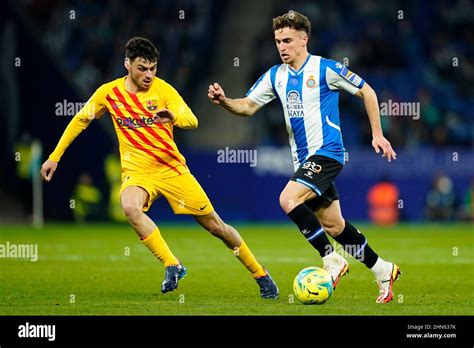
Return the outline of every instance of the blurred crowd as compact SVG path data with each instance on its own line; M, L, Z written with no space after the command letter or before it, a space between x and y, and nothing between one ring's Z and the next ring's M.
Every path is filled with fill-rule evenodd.
M474 3L469 0L410 1L342 0L336 2L309 0L267 0L273 18L292 9L307 15L312 23L312 35L309 46L309 52L339 61L362 77L376 90L380 103L395 102L418 103L420 115L396 116L382 116L382 124L385 134L396 150L413 148L459 146L472 148L474 96L473 31L468 29L474 20ZM158 65L158 75L171 83L190 105L198 95L192 87L209 78L210 59L220 47L214 44L219 27L225 23L225 1L209 0L101 0L22 0L20 4L33 22L56 67L64 72L86 99L97 87L126 73L123 64L125 43L131 36L140 35L151 39L162 53ZM105 184L91 173L83 172L78 176L72 196L76 204L73 216L79 221L104 218L104 214L116 222L124 219L118 199L120 184L118 154L111 152L104 162ZM458 185L446 174L438 174L424 197L424 218L431 220L473 220L474 181L460 193ZM340 103L340 117L346 146L350 149L360 146L367 148L371 139L370 127L362 101L341 92ZM261 110L252 123L254 146L271 145L288 147L288 137L279 102L275 101ZM371 220L389 223L399 220L399 190L393 183L381 182L373 186L368 196ZM251 51L252 68L247 83L248 88L270 67L281 62L275 46L270 20L268 29L258 34ZM23 184L31 179L30 139L19 139L17 152L25 154L22 161L17 163L18 176ZM31 185L24 184L22 197L31 196ZM25 210L31 211L31 199L27 198Z
M474 22L474 3L468 0L399 2L370 0L329 2L297 0L271 1L273 17L293 9L308 16L312 23L312 35L309 47L309 52L340 61L365 79L376 90L380 103L418 103L421 115L393 116L382 116L382 127L395 148L410 148L431 145L440 146L453 145L468 146L472 144L472 128L467 126L474 106L473 65L474 32L465 29ZM43 34L44 42L72 74L77 88L88 96L104 81L109 81L125 73L123 66L124 45L133 33L150 38L164 54L160 58L158 75L171 82L191 104L194 94L192 88L201 78L205 78L213 46L209 38L220 22L224 4L215 0L139 0L131 2L109 0L99 1L88 0L63 2L58 0L25 0L25 7ZM344 133L346 144L356 146L370 141L370 129L362 103L355 98L341 96L341 127L352 130ZM254 143L287 146L287 135L279 105L275 102L264 108L254 126ZM270 67L280 62L274 43L270 21L268 30L263 32L255 42L253 49L255 63L247 82L249 87Z
M424 199L425 203L423 214L423 218L429 221L459 221L474 222L474 177L466 189L456 193L454 181L446 173L440 172L434 176L431 186L426 192ZM391 181L388 177L384 177L373 185L367 192L368 214L371 221L379 225L393 225L406 218L402 213L404 208L403 203L403 198L400 194L400 189L395 182Z
M130 37L137 35L149 38L162 53L158 64L158 75L173 84L187 101L193 97L191 80L196 81L205 74L208 61L202 57L208 57L212 48L209 32L218 20L223 5L214 0L144 0L126 1L106 0L102 1L80 0L64 2L59 0L25 0L24 5L28 13L43 34L44 43L49 47L55 58L59 59L67 71L72 73L76 86L85 95L90 95L100 84L126 74L123 64L125 44Z
M425 218L429 220L440 221L450 221L454 220L469 221L474 221L474 207L473 203L474 195L474 177L471 181L470 185L462 196L457 196L454 190L454 185L453 181L447 174L440 173L435 176L432 186L426 196L426 201Z
M429 145L440 146L456 145L463 146L472 146L472 110L474 106L474 66L473 61L474 35L472 30L467 30L474 22L474 2L467 0L445 1L405 1L401 2L368 0L330 2L282 0L274 3L273 17L280 15L292 9L307 15L312 23L312 35L309 46L309 52L339 61L366 80L377 92L379 102L419 102L420 116L382 116L382 127L395 148L411 148ZM342 128L349 131L343 132L346 144L352 147L370 142L370 128L362 102L341 92L340 105ZM257 137L262 137L267 144L287 145L287 137L279 103L274 102L270 108L262 109L261 122ZM260 75L272 66L281 62L274 43L270 22L269 30L264 32L255 43L254 49L258 62L247 84L252 85Z

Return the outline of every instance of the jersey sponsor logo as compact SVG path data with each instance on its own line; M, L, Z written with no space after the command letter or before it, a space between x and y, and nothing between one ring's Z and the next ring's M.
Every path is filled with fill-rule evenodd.
M308 161L304 163L302 167L303 169L311 171L317 173L315 174L319 174L321 172L322 168L323 167L315 162L309 161Z
M150 111L155 111L157 109L158 105L158 101L156 100L147 100L146 103L146 108Z
M117 117L117 122L119 126L123 127L134 128L138 128L151 126L158 121L159 117L155 115L152 117L146 117L144 116L140 118L126 117Z
M299 92L295 90L290 90L287 94L287 99L286 106L289 118L296 117L304 117L304 112L303 105Z
M316 82L314 77L315 76L311 75L306 82L306 86L309 88L314 88L316 86Z

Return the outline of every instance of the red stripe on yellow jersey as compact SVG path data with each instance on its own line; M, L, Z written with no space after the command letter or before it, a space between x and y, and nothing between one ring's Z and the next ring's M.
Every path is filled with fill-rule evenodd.
M189 172L184 157L179 151L173 139L173 130L174 126L181 128L197 128L198 120L176 90L166 82L156 77L148 90L135 93L128 92L125 87L125 76L110 82L99 87L86 104L68 125L55 150L50 156L50 160L59 161L67 147L82 130L86 128L92 119L101 117L105 110L109 111L118 139L121 158L122 171L127 171L158 174L165 178ZM173 124L169 123L163 124L157 122L156 112L162 109L168 109L172 111L176 118Z

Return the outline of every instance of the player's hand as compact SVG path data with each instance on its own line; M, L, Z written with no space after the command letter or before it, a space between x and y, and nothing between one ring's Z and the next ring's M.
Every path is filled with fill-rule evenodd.
M210 85L209 84L208 97L212 103L219 105L226 99L224 91L222 88L218 83L215 83Z
M393 149L389 141L382 135L377 135L379 136L374 136L372 141L372 145L377 153L381 153L380 152L381 149L383 153L382 157L387 157L389 163L390 162L391 162L392 157L395 161L397 155Z
M176 117L173 112L167 109L161 109L163 110L158 110L155 115L158 116L157 122L160 123L167 123L171 122L172 123L175 121Z
M43 164L40 171L42 180L46 181L47 182L51 181L53 175L57 168L58 164L59 163L48 159Z

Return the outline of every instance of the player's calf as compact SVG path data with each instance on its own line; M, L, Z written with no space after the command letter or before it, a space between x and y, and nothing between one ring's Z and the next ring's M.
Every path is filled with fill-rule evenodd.
M222 240L225 245L230 249L235 249L233 248L242 244L242 240L240 236L235 229L232 228L232 226L226 224L219 216L215 211L214 211L209 214L200 216L195 216L196 221L204 228L214 236Z
M326 234L325 235L326 230L325 226L321 226L318 220L310 208L304 203L303 203L293 209L288 215L295 223L299 228L306 240L319 252L324 264L324 269L328 271L332 278L333 284L334 290L342 277L349 272L349 266L346 260L335 251ZM339 227L335 225L336 226L330 226L332 232L334 231Z
M352 256L357 260L365 264L368 268L372 268L377 262L378 256L375 252L369 245L365 236L358 230L353 226L346 220L345 221L344 227L340 233L333 238L343 246L345 252L346 252Z
M323 228L320 224L317 218L309 207L304 202L291 210L287 215L298 227L300 231L306 239L319 253L322 258L334 252L334 250Z
M213 235L222 240L225 244L249 271L260 287L261 297L264 298L278 298L278 288L268 272L256 259L250 249L237 231L232 226L227 224L218 216L216 212L211 213L203 216L195 216L195 218L198 222L200 224Z
M341 233L344 228L344 220L342 219L339 221L333 221L329 222L321 221L323 227L326 233L328 233L331 237L335 238Z

